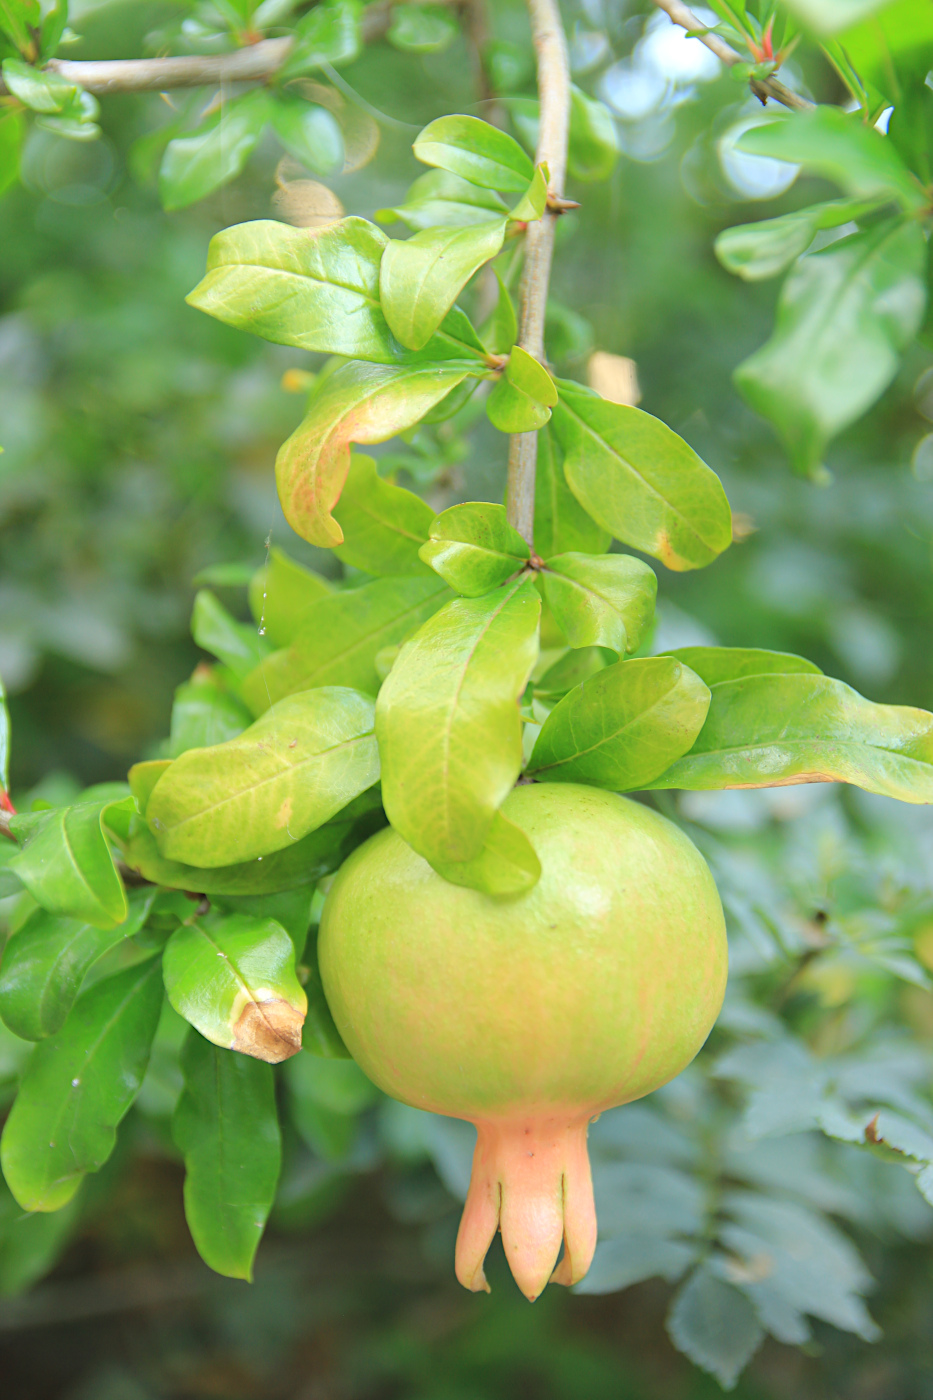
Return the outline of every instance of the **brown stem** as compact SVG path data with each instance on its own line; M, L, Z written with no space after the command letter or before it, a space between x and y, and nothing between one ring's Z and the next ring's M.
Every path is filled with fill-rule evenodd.
M770 97L789 108L800 111L811 110L815 104L793 92L774 77L763 79L750 79L750 88L763 104ZM654 4L668 15L672 22L688 30L704 30L704 24L682 0L653 0ZM711 33L695 35L725 64L730 67L746 60L718 35Z
M566 41L556 0L527 0L536 55L540 114L536 163L548 165L550 193L560 198L565 177L570 107L570 74ZM558 210L548 207L542 219L528 226L521 294L519 345L542 362L544 358L544 329L548 287ZM514 434L510 439L507 497L508 519L530 546L533 542L534 502L537 447L537 432Z

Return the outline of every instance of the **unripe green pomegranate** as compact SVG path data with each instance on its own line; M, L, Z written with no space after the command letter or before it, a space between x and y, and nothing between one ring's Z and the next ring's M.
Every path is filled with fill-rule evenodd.
M726 981L726 941L722 909L710 871L693 844L676 826L642 804L588 786L534 783L514 788L502 811L528 834L541 860L542 878L529 893L501 900L446 882L391 829L382 830L354 852L339 871L326 901L318 947L327 998L345 1043L364 1070L387 1094L419 1108L471 1121L478 1129L472 1176L457 1242L456 1275L472 1291L487 1287L482 1263L498 1227L513 1275L527 1297L535 1299L550 1278L570 1285L586 1273L596 1244L596 1221L586 1140L588 1123L603 1110L643 1096L676 1076L699 1051L720 1009Z

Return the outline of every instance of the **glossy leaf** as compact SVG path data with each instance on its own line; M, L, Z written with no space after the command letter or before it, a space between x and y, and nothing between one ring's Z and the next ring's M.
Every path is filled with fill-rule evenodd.
M472 116L447 116L435 120L422 130L413 146L416 157L425 164L441 168L485 188L523 194L534 176L534 167L528 156L511 136L486 122Z
M550 408L558 401L557 389L546 369L536 360L519 346L514 345L504 372L496 384L487 401L487 413L492 423L502 431L510 433L532 431L542 427L550 418Z
M436 870L449 882L477 890L494 897L512 896L532 888L541 877L540 861L530 841L521 828L507 819L497 810L478 856L462 861L440 861L435 863Z
M150 912L155 890L133 890L129 897L129 915L123 923L105 931L80 920L51 915L42 909L35 910L7 940L0 969L0 1015L7 1026L17 1035L26 1040L42 1040L60 1029L73 1005L86 975L94 963L112 948L138 932Z
M236 621L210 591L201 590L196 594L191 621L192 635L197 645L222 661L237 678L242 679L271 651L269 643L259 633L257 627Z
M926 301L924 274L927 248L918 223L887 221L801 258L783 287L773 337L734 372L737 385L749 404L777 427L797 471L806 474L818 470L828 441L867 410L895 376L902 353L922 322Z
M505 216L508 212L507 206L502 198L492 190L482 188L446 170L432 170L414 180L402 204L377 211L376 218L381 222L401 221L414 231L437 227L461 227L489 222L493 216Z
M381 649L399 643L449 600L450 594L442 580L435 577L405 577L380 580L356 589L336 593L314 604L290 648L276 653L243 683L243 697L256 714L261 714L284 696L321 686L345 685L375 695L381 682L374 660Z
M380 478L374 459L361 454L352 454L349 473L340 500L334 510L334 517L343 533L344 542L335 549L337 556L346 564L378 576L397 576L409 574L425 574L426 566L417 553L427 536L435 513L419 496Z
M878 206L878 200L844 199L815 205L776 218L726 229L717 236L714 246L717 257L726 269L748 281L767 279L783 271L809 248L818 231L839 226L862 217Z
M301 1032L308 1001L295 974L295 947L286 930L274 919L242 914L229 915L212 913L202 918L193 917L173 933L163 955L165 990L174 1009L212 1043L275 1064L297 1053L301 1047Z
M909 172L891 141L863 122L860 116L828 105L821 105L810 111L786 114L775 120L748 129L737 141L738 149L753 154L798 164L837 183L848 194L861 197L883 196L898 201L906 211L917 211L924 205L924 193L919 183Z
M52 70L41 69L18 58L8 58L3 61L2 70L3 81L11 94L32 111L45 115L61 113L74 99L78 91L77 86Z
M535 744L527 771L542 781L584 782L618 791L643 789L668 769L674 758L688 752L702 728L710 702L710 690L696 674L674 657L655 657L618 662L602 670L565 696L548 716Z
M553 412L553 428L564 453L564 475L577 500L598 524L626 544L659 559L676 571L706 566L731 543L731 511L719 479L686 442L661 421L636 408L604 401L573 384L560 382L560 400Z
M184 1202L186 1219L196 1246L205 1263L223 1276L251 1280L254 1257L274 1200L281 1162L281 1138L276 1105L274 1076L270 1066L245 1055L219 1048L193 1031L188 1034L180 1056L185 1085L173 1119L172 1134L185 1162Z
M279 495L286 518L298 535L319 546L332 547L343 543L343 533L331 513L338 501L349 470L351 443L379 443L413 426L435 404L464 379L469 371L466 366L435 364L398 368L351 363L336 369L313 398L306 418L281 448L275 464Z
M225 105L214 123L190 136L173 139L166 147L159 174L159 188L163 206L170 211L185 207L205 197L238 175L257 144L271 112L271 100L265 89L256 89Z
M720 1277L709 1263L702 1263L677 1294L666 1325L675 1346L697 1365L714 1375L725 1389L732 1389L739 1375L764 1338L764 1331L748 1298L737 1288Z
M546 164L536 165L534 176L526 192L510 212L510 217L514 220L526 223L539 220L543 215L547 206L548 186L548 173Z
M488 222L471 224L461 228L427 228L404 241L390 240L383 254L380 272L380 296L383 313L392 332L403 345L415 351L424 348L451 308L460 292L477 270L500 251L505 235L506 219L498 218Z
M276 920L288 933L294 946L296 963L304 958L310 926L311 904L315 894L305 886L290 891L237 897L218 897L211 901L213 906L234 914L247 914Z
M75 917L103 930L111 928L127 919L128 909L125 891L116 869L102 826L102 818L110 802L92 801L65 808L14 817L10 827L23 848L8 863L33 897L49 913Z
M580 504L567 484L563 469L563 453L552 430L539 433L535 487L534 537L536 551L544 559L567 552L601 554L607 551L611 543L611 534L596 523Z
M709 682L712 696L708 717L691 751L651 782L655 787L702 789L780 786L805 782L849 782L870 791L915 803L933 802L933 715L920 709L871 703L842 682L820 674L798 671L790 673L746 674Z
M250 608L261 633L276 647L287 646L300 629L312 605L332 592L332 586L327 579L297 563L278 547L274 546L270 549L267 563L253 575L249 585L249 598Z
M146 809L146 819L164 857L200 867L226 866L264 856L298 841L337 814L347 804L378 781L379 769L372 699L346 687L322 687L284 698L239 736L215 747L188 750L171 765L155 786Z
M377 731L383 768L383 801L390 821L410 845L434 865L473 861L480 855L498 809L517 778L521 763L521 725L517 703L536 659L540 602L532 581L516 581L480 598L455 600L425 624L404 647L381 691L377 704Z
M315 174L326 176L340 171L344 163L344 142L340 126L330 111L323 107L292 97L278 96L272 105L270 114L272 125L281 142L290 155Z
M390 24L387 36L388 41L396 48L406 52L425 53L439 52L448 47L460 32L456 18L442 5L418 3L414 4L400 3L392 7Z
M208 667L198 666L190 680L176 688L170 724L169 752L174 759L189 749L222 743L238 734L250 724L252 716L243 704Z
M142 1082L163 1001L159 961L142 963L98 982L80 996L59 1033L37 1045L29 1061L0 1142L0 1164L9 1187L24 1210L55 1211L73 1198L85 1174L99 1170L114 1149L117 1127L132 1104Z
M312 72L326 64L338 66L351 62L357 57L361 46L360 20L361 8L356 0L324 0L299 18L294 28L294 42L280 76L285 79Z
M657 577L647 564L630 556L610 555L595 557L581 553L568 553L550 558L541 574L545 599L568 642L574 647L601 646L622 655L639 647L653 619L657 587Z
M420 550L421 558L455 590L468 597L478 597L496 588L523 567L530 558L530 551L522 536L509 524L505 506L474 502L451 507L437 516L430 528L430 537Z

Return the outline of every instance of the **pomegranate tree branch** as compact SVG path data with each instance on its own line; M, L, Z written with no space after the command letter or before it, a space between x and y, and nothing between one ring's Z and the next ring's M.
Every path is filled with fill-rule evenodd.
M801 111L812 109L815 104L793 92L777 79L772 77L763 79L752 78L749 85L757 97L764 103L769 97L790 108ZM702 31L706 26L682 0L653 0L654 4L668 15L672 22L687 30ZM747 60L716 34L697 32L696 37L728 67Z
M67 80L96 95L124 92L160 91L177 88L209 86L226 82L255 81L270 77L282 67L293 43L290 37L263 40L229 53L214 55L95 61L50 60L46 68Z
M547 297L556 226L565 177L570 107L570 78L568 52L557 0L527 0L536 57L540 112L536 164L546 163L549 174L549 205L541 220L529 224L526 236L525 262L520 291L519 345L540 361L544 361L544 331ZM507 499L508 519L531 547L533 543L534 502L537 449L537 432L512 434L509 453Z

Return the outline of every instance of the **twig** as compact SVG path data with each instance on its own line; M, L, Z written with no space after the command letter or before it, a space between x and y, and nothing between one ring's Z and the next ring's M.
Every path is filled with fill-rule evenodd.
M815 104L793 92L774 77L763 79L750 78L750 87L759 100L765 103L769 97L789 108L800 111L811 110ZM672 22L688 30L702 31L705 27L703 23L682 0L653 0L654 4L668 15ZM695 36L728 67L745 61L740 54L716 34L699 32Z
M96 95L124 92L140 92L215 85L220 83L261 80L271 76L283 66L294 41L290 37L263 40L227 54L101 61L50 60L47 67L61 77Z
M557 0L527 0L537 61L537 81L540 105L539 132L535 163L548 166L550 191L559 198L562 194L566 167L570 106L570 78L568 52ZM549 207L540 221L529 224L526 239L525 265L521 283L520 346L542 362L544 358L544 332L547 296L558 209ZM537 432L514 434L510 440L507 497L508 520L531 546L533 542L534 503L537 448Z
M11 818L14 814L6 809L4 806L0 806L0 835L16 842L16 838L13 835L10 825Z

